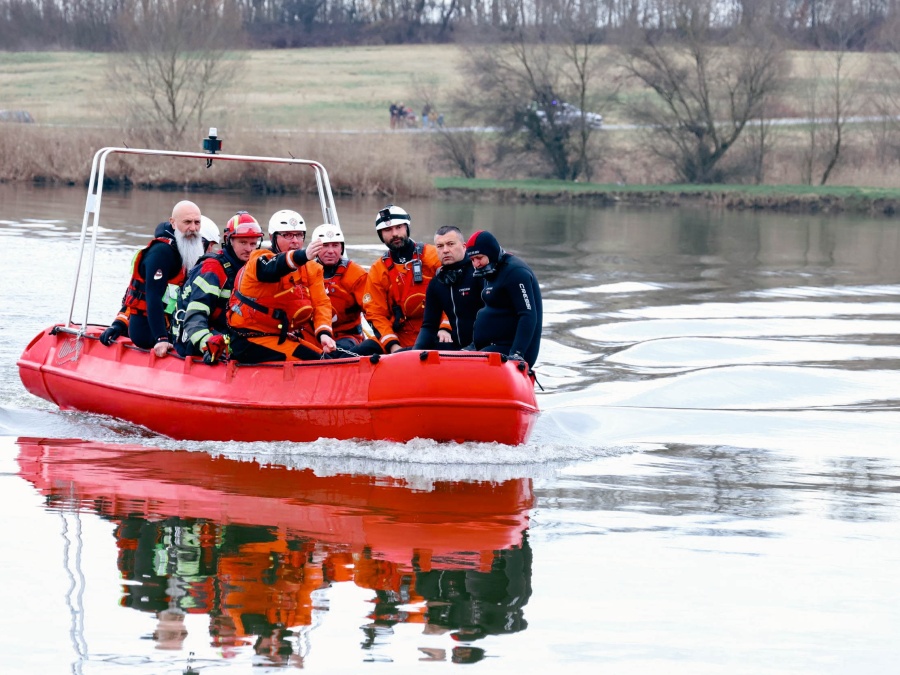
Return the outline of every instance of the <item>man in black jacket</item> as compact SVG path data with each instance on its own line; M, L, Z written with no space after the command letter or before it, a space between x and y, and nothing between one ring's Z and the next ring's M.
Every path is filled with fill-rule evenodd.
M126 332L136 346L153 350L157 357L165 357L170 346L168 319L166 312L166 292L169 284L181 285L187 272L204 253L204 243L200 234L201 214L198 205L183 199L174 206L170 219L159 224L150 243L136 254L132 264L132 277L123 299L123 307L113 324L102 333L100 340L105 345L109 345Z
M473 336L475 350L505 353L512 359L523 360L533 367L539 352L542 328L542 300L538 282L532 270L520 259L505 252L492 234L486 231L480 231L473 234L467 242L467 254L475 269L474 274L485 279L482 297L485 306L478 312L474 325Z
M427 287L422 325L413 349L431 349L458 350L472 344L472 332L476 314L483 305L481 298L483 279L474 277L474 267L466 255L466 246L464 237L459 229L453 226L443 226L436 231L434 242L442 265ZM451 326L451 331L441 328L442 314L446 316Z

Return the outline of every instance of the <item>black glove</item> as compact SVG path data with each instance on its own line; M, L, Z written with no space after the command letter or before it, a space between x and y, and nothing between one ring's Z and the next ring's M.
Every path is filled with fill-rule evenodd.
M128 326L121 321L116 320L100 335L99 339L102 344L109 347L119 337L128 333Z
M508 358L511 360L524 362L525 360L523 356L519 353L518 352L514 352L510 354L509 353Z

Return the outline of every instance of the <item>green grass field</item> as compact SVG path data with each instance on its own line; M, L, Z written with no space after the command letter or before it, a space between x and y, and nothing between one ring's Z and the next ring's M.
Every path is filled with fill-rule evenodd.
M463 84L457 68L461 55L457 47L445 45L368 47L251 51L235 53L234 57L246 61L242 74L212 105L207 122L224 128L231 125L260 130L291 129L375 129L388 127L388 107L391 101L403 101L418 114L423 103L416 90L425 86L448 98L451 90ZM107 79L108 55L80 52L0 52L0 109L27 109L40 124L116 126L121 113L114 87Z
M208 124L267 130L386 129L390 101L403 101L419 115L423 101L421 91L429 90L451 124L449 104L453 93L466 89L465 77L460 67L464 57L463 47L452 45L413 45L405 46L351 47L240 51L230 56L245 63L242 74L213 103L208 116ZM107 80L107 62L116 55L81 52L0 52L0 108L29 110L39 123L102 126L116 126L122 114L114 84ZM833 55L821 52L790 52L790 75L778 104L779 114L802 116L805 112L801 94L814 81L825 83L833 74ZM896 86L896 82L883 82L882 62L890 55L850 54L844 67L855 92L868 91L883 86ZM637 96L645 96L647 92L626 81L621 86L611 106L601 111L609 123L624 122L621 105ZM868 97L853 95L853 114L867 114ZM616 73L606 72L594 82L600 91Z

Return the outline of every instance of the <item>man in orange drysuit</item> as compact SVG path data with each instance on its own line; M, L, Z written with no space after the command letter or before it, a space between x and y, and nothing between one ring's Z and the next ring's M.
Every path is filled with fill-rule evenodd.
M267 361L317 360L335 349L331 326L333 311L324 286L322 266L313 260L321 250L322 242L312 242L306 251L302 250L306 228L302 217L294 211L278 211L270 220L271 250L255 250L236 278L228 310L228 324L232 333L232 358L242 363L257 363Z
M312 240L320 240L323 244L322 250L316 259L323 266L324 282L334 311L333 324L333 336L339 351L332 356L338 357L343 353L363 355L381 354L382 350L378 342L367 337L362 328L362 307L368 273L362 266L348 258L345 253L345 238L339 227L331 224L322 224L314 229L311 236Z
M384 255L373 263L369 271L363 307L367 319L372 326L385 353L391 353L414 345L422 323L426 288L441 264L435 247L430 244L417 243L410 238L410 215L403 209L394 205L389 205L378 212L375 224L379 237L389 250ZM449 331L451 326L444 317L441 327Z

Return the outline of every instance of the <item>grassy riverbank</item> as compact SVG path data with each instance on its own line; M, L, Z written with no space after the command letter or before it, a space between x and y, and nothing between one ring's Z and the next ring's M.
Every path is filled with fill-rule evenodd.
M434 184L441 194L448 197L509 201L568 203L585 203L603 206L624 205L651 206L676 206L699 205L730 209L764 210L803 213L849 213L884 216L900 215L900 189L843 186L767 185L742 186L728 185L703 186L678 184L656 185L636 185L517 180L504 181L479 179L437 178Z
M433 91L449 125L454 123L452 110L441 105L464 84L459 47L451 45L411 45L405 46L249 51L237 54L247 64L242 77L212 103L206 122L219 128L227 153L311 157L325 163L336 193L398 197L408 196L589 202L595 204L706 204L720 207L829 212L838 211L893 215L900 207L900 164L884 155L883 130L863 123L847 129L842 161L829 182L846 187L803 186L801 160L806 131L799 127L772 129L777 138L768 156L764 185L672 186L670 170L640 144L637 131L615 126L625 121L620 104L635 92L626 87L603 113L609 125L595 136L601 148L591 184L517 179L530 170L524 164L492 162L490 134L479 138L479 180L454 178L455 167L442 158L433 134L389 130L387 108L391 101L403 101L417 111L423 86ZM0 79L3 83L1 107L31 111L39 124L0 123L0 180L86 185L92 153L103 146L162 147L149 130L131 128L107 74L107 55L78 52L0 53ZM128 158L112 161L108 173L111 187L193 190L230 189L276 192L309 191L314 185L294 169L215 163L210 171L202 165L161 160L136 162ZM816 69L811 61L829 55L798 51L792 58L791 91L798 91ZM801 100L790 95L782 101L781 115L802 116ZM198 130L175 150L198 150L205 130ZM873 55L852 55L860 73L875 72L865 60Z

